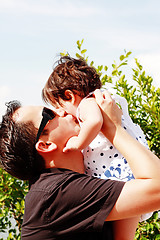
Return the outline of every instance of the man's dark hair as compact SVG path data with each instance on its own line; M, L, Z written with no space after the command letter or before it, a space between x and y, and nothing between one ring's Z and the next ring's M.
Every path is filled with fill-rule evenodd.
M70 90L74 93L82 97L86 97L89 93L95 91L93 90L101 88L101 81L99 75L96 71L94 67L88 65L85 60L81 59L76 59L72 58L69 56L62 56L58 62L58 65L54 68L52 73L49 78L45 86L42 91L42 96L43 100L47 103L51 103L56 104L57 101L59 104L59 98L63 99L64 100L69 100L65 93L66 90Z
M2 122L0 124L0 162L5 171L6 171L13 176L23 180L29 180L36 176L41 168L43 168L43 164L44 162L42 157L38 153L35 148L35 144L37 131L32 122L23 123L17 121L13 119L13 115L17 109L21 108L21 104L17 101L12 101L6 104L7 110L5 114L2 118Z

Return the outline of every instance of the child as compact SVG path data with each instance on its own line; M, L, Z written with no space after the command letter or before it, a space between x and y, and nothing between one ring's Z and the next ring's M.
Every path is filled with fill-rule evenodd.
M79 135L69 139L63 151L78 150L83 150L84 160L87 174L102 178L117 179L123 181L128 181L134 178L134 177L128 164L124 157L118 151L103 135L100 131L103 126L103 119L99 108L93 96L93 90L102 88L99 76L94 68L87 65L86 61L79 59L74 59L68 56L61 58L59 63L50 76L42 92L43 100L50 103L56 108L62 107L69 113L76 117L80 123L81 129ZM115 94L112 88L113 97L121 106L123 111L122 122L123 127L134 137L144 145L147 147L147 143L140 127L134 124L129 116L127 106L127 101L123 98ZM141 220L148 218L152 215L151 214L142 216ZM106 84L105 88L109 88Z

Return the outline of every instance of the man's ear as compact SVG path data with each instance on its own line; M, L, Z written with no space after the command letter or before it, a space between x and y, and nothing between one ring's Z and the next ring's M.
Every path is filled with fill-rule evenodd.
M44 153L47 152L45 153L49 152L48 153L57 149L57 145L55 143L51 142L47 141L49 142L45 142L40 140L36 143L36 147L35 145L37 151L40 153Z
M65 90L65 96L66 96L68 101L70 101L73 105L75 102L75 94L70 90Z

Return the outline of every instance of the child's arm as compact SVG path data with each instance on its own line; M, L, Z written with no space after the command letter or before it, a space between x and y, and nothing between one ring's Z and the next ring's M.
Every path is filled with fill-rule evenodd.
M69 139L67 143L65 149L64 147L63 152L67 152L69 150L81 150L87 147L97 135L101 129L103 122L103 118L100 110L94 98L86 98L81 102L79 106L80 116L82 123L80 131L78 136L75 136Z

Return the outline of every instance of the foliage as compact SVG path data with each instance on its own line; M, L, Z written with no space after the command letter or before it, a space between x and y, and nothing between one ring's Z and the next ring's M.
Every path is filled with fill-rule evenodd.
M136 68L131 69L132 75L133 84L130 84L126 78L125 69L121 69L126 66L126 73L130 68L128 64L128 59L131 54L131 52L124 51L124 54L120 56L118 65L115 61L112 65L110 74L108 66L99 65L96 68L93 61L90 62L90 65L95 67L100 76L102 83L108 82L113 84L118 94L125 97L128 103L130 116L135 123L138 123L144 132L150 148L156 155L160 157L160 149L159 151L160 140L159 136L160 132L160 88L156 89L153 85L153 78L147 75L136 58L135 60ZM7 240L16 239L20 240L20 233L24 210L24 198L28 190L28 186L27 182L18 180L12 177L0 168L0 233L8 232L8 236ZM136 233L135 239L140 240L147 239L156 240L160 239L160 220L157 211L150 219L144 222L140 223ZM83 41L77 41L78 54L77 52L75 56L85 59L88 63L89 59L86 55L87 50L82 48ZM15 226L12 225L11 218L15 220ZM61 55L66 55L66 53L62 53Z
M27 182L24 182L12 177L1 168L0 169L0 232L3 233L8 232L8 236L7 240L14 239L20 240L20 234L24 211L24 198L27 192L28 186ZM15 220L15 224L13 224L13 219ZM2 240L2 238L0 238L0 240Z
M138 240L149 240L147 239L154 240L160 240L160 218L159 220L158 212L155 212L151 218L149 220L139 223L139 228L138 228L135 236L135 240L137 239Z

